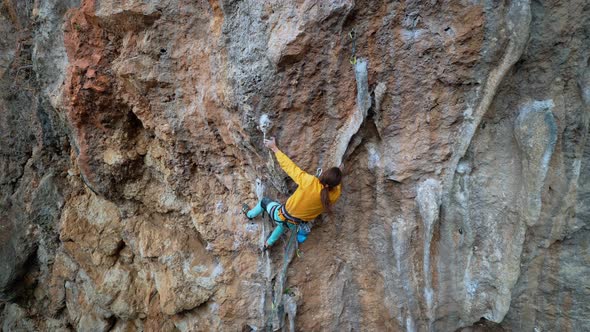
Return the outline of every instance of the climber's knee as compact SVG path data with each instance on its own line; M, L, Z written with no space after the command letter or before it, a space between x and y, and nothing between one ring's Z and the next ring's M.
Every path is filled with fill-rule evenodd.
M273 202L272 200L266 197L263 197L260 203L262 208L266 211L267 211L267 205L272 202Z

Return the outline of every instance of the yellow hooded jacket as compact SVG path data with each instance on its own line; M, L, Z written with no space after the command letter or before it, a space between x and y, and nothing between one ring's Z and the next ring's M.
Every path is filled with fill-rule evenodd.
M287 213L296 218L306 221L310 221L314 219L324 211L321 201L321 191L323 187L318 178L303 171L281 151L277 150L275 155L281 167L293 180L298 186L297 190L290 196L285 205ZM341 185L339 185L328 193L331 204L334 204L339 198L341 194Z

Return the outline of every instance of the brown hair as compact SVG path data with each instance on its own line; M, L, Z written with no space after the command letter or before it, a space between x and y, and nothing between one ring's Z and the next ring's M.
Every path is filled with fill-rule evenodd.
M321 174L319 178L320 183L325 187L321 191L321 201L323 206L326 211L330 214L332 213L330 200L329 199L329 192L340 184L342 177L342 173L339 167L332 167Z

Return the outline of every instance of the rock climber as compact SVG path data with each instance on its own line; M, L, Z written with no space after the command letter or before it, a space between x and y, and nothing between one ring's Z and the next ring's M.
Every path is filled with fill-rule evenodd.
M242 210L250 220L266 211L276 223L276 227L265 243L263 250L266 250L275 243L285 230L285 226L294 232L299 225L297 239L300 244L305 241L309 232L308 223L325 211L331 214L333 204L338 200L341 194L341 185L342 173L339 167L333 167L323 172L318 178L302 170L276 146L275 138L264 139L264 145L273 151L281 168L285 171L298 186L296 190L283 205L265 197L260 200L254 208L250 210L247 204L243 203Z

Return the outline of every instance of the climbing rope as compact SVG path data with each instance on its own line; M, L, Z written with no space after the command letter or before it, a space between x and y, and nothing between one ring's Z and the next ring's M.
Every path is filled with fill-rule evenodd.
M282 275L286 275L287 265L287 261L289 257L289 253L293 244L293 240L295 239L295 235L297 232L297 227L294 228L296 229L291 229L291 234L286 248L285 249L285 253L284 257ZM283 287L284 285L284 279L283 281Z
M280 283L279 291L276 295L272 305L273 310L278 310L277 314L279 318L284 314L284 307L282 303L282 296L285 290L285 284L287 268L289 263L288 261L290 256L290 252L294 242L295 236L297 232L297 228L290 230L291 234L289 238L288 243L285 249L283 263L283 267L280 276L281 277L279 281Z
M277 318L280 324L282 325L285 314L283 300L283 294L285 291L286 275L292 250L294 246L296 236L300 226L292 228L287 226L290 232L289 240L285 249L282 269L280 274L278 276L278 287L275 287L274 296L271 301L271 311L277 315L268 315L266 323L266 330L272 331L273 318ZM263 134L263 140L265 140L268 132L272 128L272 123L268 115L263 114L259 121L259 128ZM269 150L268 165L271 172L275 172L274 161L272 154ZM272 225L274 222L273 213L267 213ZM319 178L322 172L322 169L318 167L316 174ZM262 185L261 179L257 179L257 188ZM301 255L297 248L297 258ZM307 231L309 234L309 227L307 227ZM268 314L265 308L265 315ZM267 212L265 207L263 212ZM270 259L268 255L266 259Z

